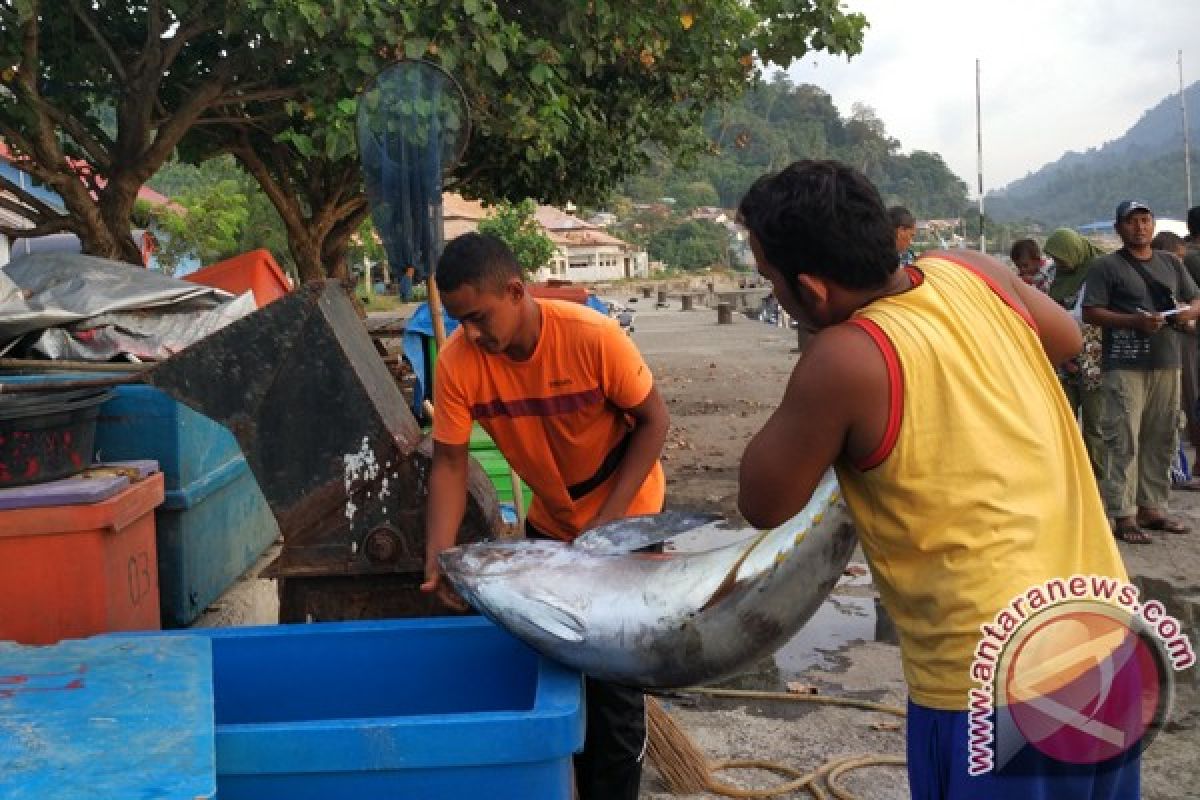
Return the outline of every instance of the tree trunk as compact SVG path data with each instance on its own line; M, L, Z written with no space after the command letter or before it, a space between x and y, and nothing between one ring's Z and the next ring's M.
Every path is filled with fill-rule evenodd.
M348 237L342 237L340 241L334 241L335 235L331 234L326 236L322 246L323 255L322 262L329 276L344 282L349 276L349 267L346 257L347 246L349 241Z
M365 196L354 188L358 180L357 166L305 181L305 176L322 175L320 168L305 164L298 154L275 141L265 147L256 147L248 133L242 132L230 151L238 161L255 179L280 216L288 235L289 246L301 283L335 277L344 283L351 277L345 257L349 241L368 212Z
M288 246L295 262L301 283L306 283L316 280L323 280L326 276L322 265L320 244L312 237L301 231L288 220L284 218L285 226L288 231ZM303 225L304 220L298 220L299 224Z

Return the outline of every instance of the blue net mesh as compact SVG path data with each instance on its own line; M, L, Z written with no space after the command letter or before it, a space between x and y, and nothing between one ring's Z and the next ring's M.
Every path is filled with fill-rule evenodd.
M423 61L400 61L379 73L358 99L356 127L359 152L372 219L393 270L400 274L411 265L418 280L431 274L443 247L441 191L443 174L457 163L469 137L469 117L463 93L452 77L438 67Z

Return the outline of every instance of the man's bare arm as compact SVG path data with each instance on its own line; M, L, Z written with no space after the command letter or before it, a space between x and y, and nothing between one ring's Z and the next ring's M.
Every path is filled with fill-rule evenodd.
M423 592L437 592L442 601L455 608L462 609L466 606L441 580L441 573L437 558L438 554L454 545L464 516L466 504L468 464L468 445L447 445L435 440L433 444L433 456L429 482L429 491L426 511L425 582L420 586Z
M794 369L780 405L747 446L740 465L739 509L749 523L763 529L780 525L805 507L825 471L844 452L853 459L871 453L882 439L887 423L888 391L886 367L877 345L859 327L840 325L818 333Z
M1084 322L1106 328L1125 329L1132 329L1148 335L1155 333L1165 325L1165 319L1161 314L1153 313L1125 313L1098 306L1084 306L1082 315Z
M656 387L652 387L646 398L638 405L625 411L634 419L634 426L628 448L616 471L612 490L593 519L588 523L588 527L594 527L622 517L648 475L660 457L669 426L669 413Z

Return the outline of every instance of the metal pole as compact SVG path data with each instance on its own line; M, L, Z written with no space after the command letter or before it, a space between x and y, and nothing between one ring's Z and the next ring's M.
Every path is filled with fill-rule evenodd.
M1183 78L1183 69L1182 52L1180 48L1178 55L1180 90L1180 100L1183 135L1186 199L1186 208L1191 210L1193 203L1190 157L1189 128Z
M436 344L439 353L446 339L445 324L442 315L442 306L438 289L433 274L429 274L427 281L427 290L428 304L431 315Z
M23 170L18 167L17 169L18 187L23 190L25 189L25 175ZM30 237L27 235L22 237L22 243L24 244L25 254L29 255L31 251L31 244Z
M981 104L980 77L981 69L980 60L976 59L976 105L977 127L977 167L979 224L980 228L979 239L979 251L986 253L986 239L984 229L984 199L983 176L983 145L981 119Z

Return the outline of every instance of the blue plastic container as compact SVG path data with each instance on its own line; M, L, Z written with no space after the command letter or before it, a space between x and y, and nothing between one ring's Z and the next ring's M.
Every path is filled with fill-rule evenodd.
M138 384L116 386L114 397L101 405L96 429L95 446L97 461L152 459L158 461L165 478L165 502L156 512L156 522L161 614L163 627L183 627L191 623L245 572L279 535L278 525L232 433L220 424L182 404L157 388ZM0 377L0 382L22 382L95 377L77 373Z
M152 458L158 460L166 478L166 499L156 515L162 625L167 628L188 626L244 573L279 535L278 525L230 430L171 398L159 389L142 385L119 386L115 397L101 407L96 442L98 458L109 460Z
M179 635L202 635L212 640L218 796L223 800L325 800L329 798L451 800L485 797L489 800L568 800L572 797L571 755L582 747L584 732L581 675L542 657L481 617L458 617L179 631Z
M222 471L232 469L227 465L243 456L232 433L222 425L178 402L157 388L138 384L117 386L116 395L101 407L96 440L97 455L102 460L125 460L135 458L153 458L158 461L165 477L168 497L174 492L187 492L193 497L209 493L204 490L213 482L220 482Z
M10 800L141 798L183 798L205 800L216 796L210 643L199 638L158 637L103 637L66 641L48 647L25 647L0 642L0 797Z
M239 454L203 479L181 489L167 490L163 506L156 512L161 617L164 628L184 627L192 623L211 603L222 595L262 554L279 535L278 525L244 458Z

